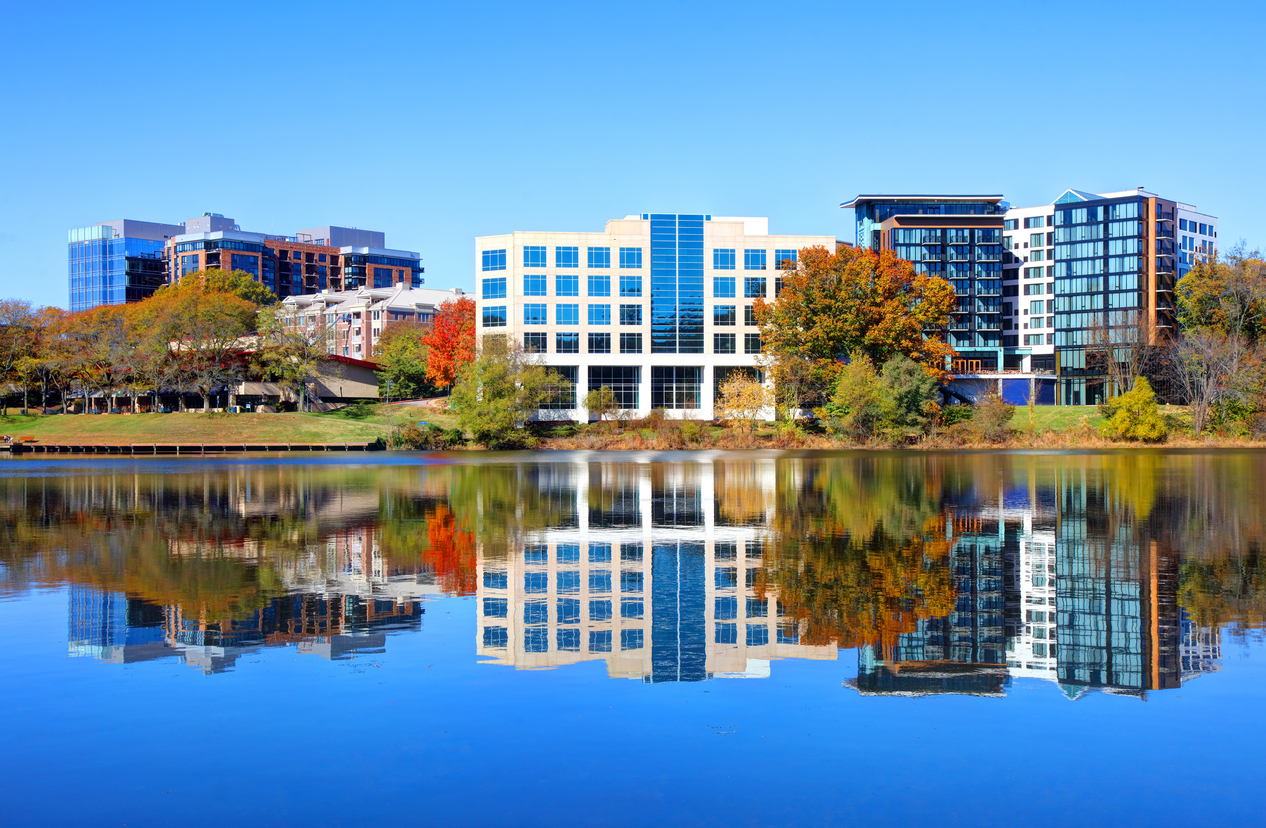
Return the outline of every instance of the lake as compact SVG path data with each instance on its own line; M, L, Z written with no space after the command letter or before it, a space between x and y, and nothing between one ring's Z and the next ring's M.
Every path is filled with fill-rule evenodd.
M1266 452L482 453L0 461L0 622L5 660L0 700L6 823L128 825L427 824L462 825L876 825L1259 824L1266 803L1262 756L1266 727L1266 499Z

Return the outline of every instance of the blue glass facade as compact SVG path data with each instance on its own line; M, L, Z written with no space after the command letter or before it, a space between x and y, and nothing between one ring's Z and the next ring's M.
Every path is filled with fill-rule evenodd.
M651 230L651 353L704 353L704 334L703 229L705 215L650 214Z
M68 248L68 270L70 309L74 312L102 305L139 301L149 296L165 282L164 242L129 238L114 238L111 227L101 226L72 232Z

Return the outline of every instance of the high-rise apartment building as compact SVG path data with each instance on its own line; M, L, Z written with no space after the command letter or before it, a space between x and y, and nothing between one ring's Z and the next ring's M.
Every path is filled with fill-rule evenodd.
M420 254L410 251L387 249L383 232L329 226L302 230L290 237L242 231L232 219L216 214L205 214L185 223L185 233L170 239L165 250L169 281L175 283L189 273L212 268L245 271L268 287L279 297L316 293L322 290L354 290L360 288L420 287L423 282Z
M564 377L567 387L540 416L587 420L583 399L586 391L608 386L623 408L644 413L661 408L673 414L711 418L716 391L732 371L756 372L762 345L752 306L757 299L773 300L781 286L780 270L796 263L800 249L815 245L835 251L835 237L816 235L769 235L767 218L729 218L700 214L643 214L608 221L603 232L521 232L476 238L478 335L503 335L542 357L544 363Z
M169 239L184 232L184 226L132 220L116 220L68 231L68 262L69 302L71 311L80 311L100 305L136 302L148 297L166 281L164 249Z
M1001 195L862 195L839 206L854 209L857 245L877 251L888 250L913 263L918 273L943 277L952 283L958 300L945 335L947 342L957 350L964 366L996 370L1003 367L1001 320L1002 290L1002 228L1006 205Z
M68 268L71 311L80 311L100 305L142 301L164 284L175 283L189 273L212 268L247 272L281 298L329 290L355 290L359 288L419 287L423 283L420 253L386 248L383 232L331 226L306 229L289 236L242 231L235 221L220 214L206 213L179 225L127 220L110 221L69 232Z
M1011 403L1024 404L1032 393L1039 404L1091 405L1112 394L1104 368L1087 351L1141 331L1150 338L1164 337L1176 330L1175 285L1197 261L1216 254L1218 220L1192 206L1140 189L1098 194L1069 188L1051 204L1014 208L997 196L947 195L866 195L840 206L855 209L856 243L875 250L890 250L913 263L917 272L944 276L954 287L959 299L944 336L959 353L948 395L969 402L994 389Z

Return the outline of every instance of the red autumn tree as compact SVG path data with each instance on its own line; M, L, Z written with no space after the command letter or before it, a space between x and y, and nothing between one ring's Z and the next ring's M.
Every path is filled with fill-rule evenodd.
M473 299L464 296L454 301L450 300L443 302L432 320L431 328L422 339L427 348L427 378L437 385L451 388L460 369L475 358L475 345L476 306Z

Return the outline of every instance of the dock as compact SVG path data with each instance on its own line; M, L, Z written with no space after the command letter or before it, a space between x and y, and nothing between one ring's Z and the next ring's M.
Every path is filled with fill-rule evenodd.
M58 444L32 442L16 442L0 445L0 454L20 455L27 454L68 455L181 456L196 456L212 454L259 452L263 453L280 452L363 452L380 450L375 442L316 443L281 443L275 442L241 443L71 443Z

